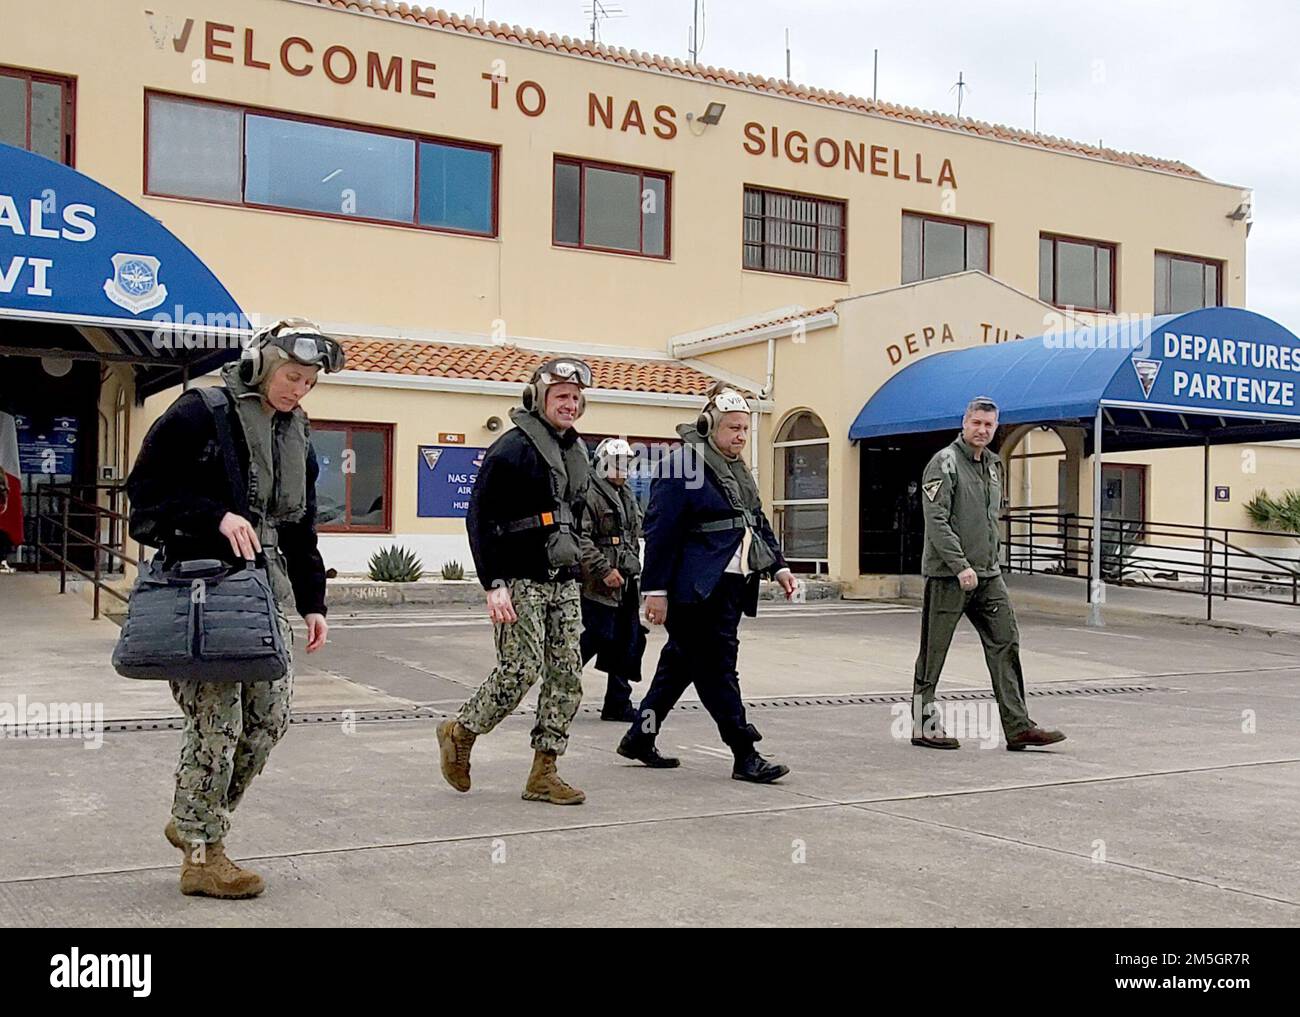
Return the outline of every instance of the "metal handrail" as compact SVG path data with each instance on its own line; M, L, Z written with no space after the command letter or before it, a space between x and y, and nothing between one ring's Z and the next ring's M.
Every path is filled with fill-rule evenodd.
M125 524L130 520L127 515L72 494L72 489L110 490L116 503L116 494L125 490L119 485L100 484L52 485L42 486L38 493L59 500L57 515L44 513L38 505L34 546L36 550L35 572L41 572L42 552L59 565L61 594L66 592L69 570L93 583L93 619L99 619L101 612L101 592L107 593L123 603L128 602L128 597L106 583L103 572L104 555L111 567L113 559L120 559L124 568L128 564L138 569L143 558L143 548L139 548L140 560L133 560L125 554L125 539L111 544L98 540L102 520ZM93 572L88 572L70 558L70 548L92 548L94 565ZM75 529L69 521L74 515L79 518L93 519L90 534ZM41 530L44 523L56 528L58 547L46 543ZM76 513L70 511L74 504L83 510Z
M1298 539L1296 534L1225 527L1208 527L1192 524L1159 522L1107 516L1100 525L1103 547L1118 549L1103 557L1103 576L1112 584L1197 594L1205 597L1207 618L1212 618L1212 602L1215 597L1300 606L1300 562L1265 555L1229 539L1229 534ZM1049 555L1043 545L1044 533L1037 527L1050 527L1052 539L1060 544L1051 547L1050 556L1065 574L1093 579L1092 547L1094 519L1090 516L1016 509L1001 514L1006 534L1004 563L1010 571L1019 567L1027 573L1039 572L1038 559ZM1175 571L1200 580L1199 589L1124 578L1125 567ZM1232 590L1232 582L1290 590L1289 600L1257 595L1240 588ZM1202 560L1170 557L1159 552L1186 554L1199 548ZM1125 548L1141 547L1142 553L1132 559L1123 552ZM1111 576L1107 576L1105 565L1112 563ZM1086 562L1086 570L1078 568L1081 561ZM1216 594L1215 583L1222 583Z

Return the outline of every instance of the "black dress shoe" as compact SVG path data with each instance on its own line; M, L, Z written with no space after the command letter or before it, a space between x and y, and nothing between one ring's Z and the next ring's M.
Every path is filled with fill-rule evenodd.
M603 705L600 715L600 720L632 723L639 719L639 715L634 707L629 702L621 705L616 704L612 705L607 703Z
M660 754L652 740L644 739L638 739L629 733L623 737L616 750L620 756L638 761L651 768L674 768L680 766L680 759L673 757L667 757Z
M1044 746L1053 744L1064 740L1066 736L1061 731L1032 727L1026 730L1008 738L1006 748L1010 751L1020 751L1032 746Z
M771 783L789 774L789 768L785 765L771 763L754 750L745 756L737 759L733 767L732 778L757 783Z

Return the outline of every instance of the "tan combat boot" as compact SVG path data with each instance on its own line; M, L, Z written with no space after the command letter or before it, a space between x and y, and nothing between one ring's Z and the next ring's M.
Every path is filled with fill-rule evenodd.
M572 787L560 778L556 770L556 754L537 750L529 776L522 797L526 800L543 801L559 805L573 805L582 804L585 800L585 793Z
M173 818L168 822L164 830L164 836L171 845L184 852L186 852L190 849L190 845L182 838L177 829Z
M237 865L226 856L222 843L216 842L187 853L182 864L180 887L182 894L205 896L224 899L241 899L254 897L262 893L265 887L264 882L260 876ZM202 861L195 861L195 855L202 855Z
M470 788L470 756L473 744L477 736L454 719L449 719L442 722L437 726L436 733L440 751L441 772L448 784L458 791L467 792Z

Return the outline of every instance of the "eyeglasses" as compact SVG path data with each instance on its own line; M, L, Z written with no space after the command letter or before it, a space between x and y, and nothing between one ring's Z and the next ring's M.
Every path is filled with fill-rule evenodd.
M591 387L593 378L591 368L581 360L552 360L542 365L539 369L540 380L546 385L568 382L579 384L583 387Z

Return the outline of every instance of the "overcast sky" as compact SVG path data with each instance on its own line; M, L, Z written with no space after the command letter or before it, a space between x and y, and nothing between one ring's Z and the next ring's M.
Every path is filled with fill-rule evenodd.
M790 28L794 81L862 96L872 94L872 49L880 50L879 97L892 102L954 114L958 72L969 84L961 111L968 117L1029 129L1032 125L1034 61L1039 64L1039 132L1184 161L1209 177L1254 189L1255 219L1248 242L1247 305L1300 332L1300 59L1300 4L1278 0L1248 0L1231 5L1220 0L1094 0L1088 3L1011 0L880 2L841 0L708 0L700 61L705 64L784 78L784 30ZM601 42L685 59L693 0L608 0L626 14L601 23ZM572 36L589 36L588 0L481 0L451 9L495 20Z

